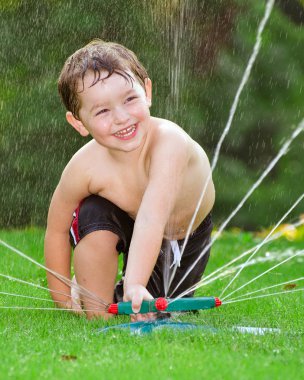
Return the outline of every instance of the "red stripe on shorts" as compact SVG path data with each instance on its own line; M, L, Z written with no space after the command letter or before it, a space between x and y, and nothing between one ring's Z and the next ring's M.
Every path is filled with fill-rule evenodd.
M79 215L80 207L82 203L82 201L81 201L78 206L74 213L75 213L75 215L71 225L72 230L73 230L77 245L80 240L79 233L79 225L78 227Z

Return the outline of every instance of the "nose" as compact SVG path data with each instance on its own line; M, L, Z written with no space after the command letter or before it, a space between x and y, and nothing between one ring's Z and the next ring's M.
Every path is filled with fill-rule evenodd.
M122 107L117 107L114 112L114 122L117 124L124 124L128 121L129 117L129 115L127 111Z

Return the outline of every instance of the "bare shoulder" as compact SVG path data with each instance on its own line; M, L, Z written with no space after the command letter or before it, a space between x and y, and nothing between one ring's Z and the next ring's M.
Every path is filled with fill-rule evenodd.
M157 142L161 142L162 139L170 137L171 138L175 141L179 141L182 143L186 143L190 139L191 139L189 135L178 125L175 123L171 121L166 119L156 118L154 116L153 121L152 121L156 131L156 138L157 138L161 139ZM169 143L171 142L167 140L167 139L163 140Z
M189 160L197 157L207 157L202 147L193 140L180 126L175 123L165 119L153 118L154 128L154 133L152 145L151 156L161 154L172 160L180 158L180 159L184 160L188 158Z
M90 194L90 185L94 176L94 168L96 167L96 163L98 155L103 155L94 139L85 145L75 153L71 159L66 166L62 174L59 185L69 194L73 192L77 197L82 198Z
M88 165L90 159L92 143L91 141L85 145L81 148L75 153L67 164L62 174L62 178L68 177L71 176L75 176L77 173L77 176L85 174L83 169L86 169Z

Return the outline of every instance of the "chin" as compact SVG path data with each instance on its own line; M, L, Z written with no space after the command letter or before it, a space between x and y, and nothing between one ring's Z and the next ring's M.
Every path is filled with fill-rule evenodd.
M125 146L118 149L127 153L128 152L132 152L140 148L141 147L141 143L137 141L135 144L135 142L131 144L125 145L127 146Z

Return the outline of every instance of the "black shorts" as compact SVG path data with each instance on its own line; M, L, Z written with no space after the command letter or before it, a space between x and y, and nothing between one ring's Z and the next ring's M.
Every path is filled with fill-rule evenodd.
M200 280L208 261L210 253L210 247L205 253L175 292L171 294L188 269L196 260L210 240L213 225L210 213L200 225L190 236L172 282L169 289L167 289L168 280L173 270L174 250L170 241L166 239L163 239L160 253L146 288L151 294L155 298L167 295L171 297L175 297L195 284ZM122 301L123 295L123 280L128 258L128 254L134 226L134 220L124 211L111 202L106 199L96 195L91 195L83 200L75 211L70 233L70 239L73 249L83 237L92 232L102 230L108 230L118 235L119 239L116 248L119 253L123 253L123 273L122 278L116 285L114 293L114 298L115 302ZM173 242L181 249L184 239ZM187 298L193 296L194 291L187 294Z

